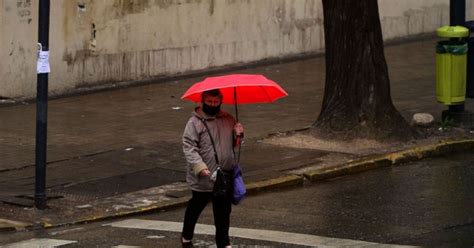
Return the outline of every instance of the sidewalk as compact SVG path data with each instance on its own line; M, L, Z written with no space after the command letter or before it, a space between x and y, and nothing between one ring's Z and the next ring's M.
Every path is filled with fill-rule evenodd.
M46 227L85 222L157 209L179 206L187 201L189 192L184 182L184 160L181 149L181 137L184 126L195 104L180 100L180 96L193 83L204 79L200 77L184 80L108 91L54 100L49 102L47 187L49 196L59 197L48 201L50 209L41 212L27 206L32 203L31 197L34 192L35 104L0 107L0 201L17 203L18 206L0 203L0 229L7 230L38 226ZM362 153L354 153L328 149L293 148L268 144L261 140L271 134L305 128L311 125L317 118L323 97L325 68L324 57L241 70L233 72L263 74L279 83L290 95L273 104L257 105L244 105L239 108L239 117L246 130L246 142L243 147L241 160L246 180L251 193L282 186L303 184L304 178L316 180L364 169L368 169L445 152L451 149L474 149L474 135L467 133L462 137L468 141L453 143L441 143L435 139L382 151L373 150ZM394 104L408 121L414 113L425 112L433 114L438 122L445 107L435 101L435 40L424 40L386 47L385 51L388 63ZM466 110L474 111L474 99L466 101ZM233 114L233 108L226 105L226 109ZM401 149L407 152L392 153Z

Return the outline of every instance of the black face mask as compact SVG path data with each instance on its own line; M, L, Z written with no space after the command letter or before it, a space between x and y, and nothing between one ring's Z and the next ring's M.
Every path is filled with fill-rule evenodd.
M204 103L202 105L202 109L204 113L210 116L214 116L220 111L221 105L215 106L211 106Z

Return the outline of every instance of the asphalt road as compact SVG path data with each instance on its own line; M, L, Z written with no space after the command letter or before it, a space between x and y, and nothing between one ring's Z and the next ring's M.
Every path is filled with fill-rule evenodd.
M385 168L283 191L267 193L249 197L240 205L233 208L231 236L234 247L282 247L371 246L375 247L397 245L437 247L474 247L474 154L464 153L389 168ZM82 225L46 230L40 230L20 233L0 234L0 247L50 247L47 242L63 244L59 247L179 247L179 231L185 209L177 209L151 214ZM212 212L209 206L203 214L194 241L202 247L213 246ZM30 244L33 246L19 246Z

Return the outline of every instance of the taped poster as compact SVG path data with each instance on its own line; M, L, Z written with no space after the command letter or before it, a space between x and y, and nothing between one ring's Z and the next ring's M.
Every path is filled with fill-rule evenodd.
M49 51L39 51L38 53L37 68L37 72L38 74L45 73L50 73L49 55Z
M39 44L38 42L38 60L36 64L36 71L38 74L45 73L49 73L51 72L51 68L49 66L49 51L43 51L43 47L40 42Z

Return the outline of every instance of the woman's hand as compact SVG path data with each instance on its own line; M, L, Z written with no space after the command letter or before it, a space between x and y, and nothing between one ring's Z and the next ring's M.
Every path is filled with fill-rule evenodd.
M243 135L244 131L243 125L240 123L236 123L234 126L234 132L237 137L241 137Z
M211 172L210 173L209 169L205 169L203 170L198 174L202 177L206 177L210 176Z

